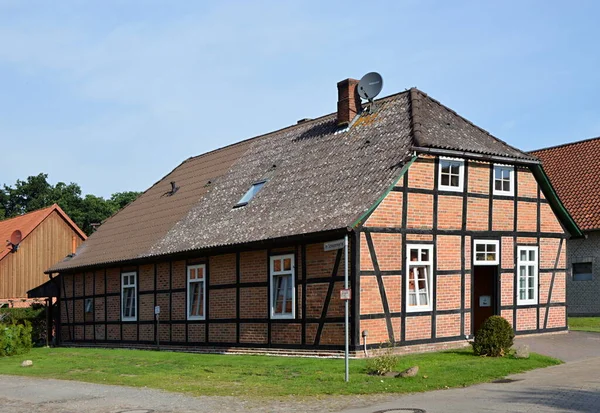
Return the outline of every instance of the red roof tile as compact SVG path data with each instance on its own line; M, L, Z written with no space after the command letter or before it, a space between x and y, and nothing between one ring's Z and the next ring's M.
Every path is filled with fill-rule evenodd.
M40 224L50 215L55 211L80 235L83 240L87 238L85 234L68 216L57 204L55 204L49 207L31 212L20 216L0 221L0 261L12 250L8 246L6 241L10 239L12 233L16 230L21 230L23 240Z
M530 152L542 161L542 165L559 197L580 228L585 231L600 229L600 179L600 137L538 150Z

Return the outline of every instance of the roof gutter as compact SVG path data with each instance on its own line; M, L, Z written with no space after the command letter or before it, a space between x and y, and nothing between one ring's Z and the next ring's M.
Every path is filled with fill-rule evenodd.
M440 156L459 157L474 160L485 161L499 163L507 163L527 166L538 165L542 163L538 160L533 160L493 155L487 155L464 151L451 150L447 149L424 147L415 147L411 148L417 153L421 153Z
M539 184L541 189L549 203L553 211L563 224L571 236L571 238L583 238L586 236L571 216L558 196L552 185L541 164L531 166L531 170L536 179Z
M417 156L415 155L410 158L410 160L405 163L400 172L399 175L387 189L368 210L364 213L354 222L350 228L355 228L363 222L379 205L385 198L393 189L404 175L406 172L417 158Z

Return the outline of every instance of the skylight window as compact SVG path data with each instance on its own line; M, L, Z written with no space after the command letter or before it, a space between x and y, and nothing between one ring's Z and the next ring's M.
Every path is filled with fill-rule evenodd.
M238 202L234 207L241 207L247 205L261 189L267 181L260 181L255 183L254 183L241 199Z

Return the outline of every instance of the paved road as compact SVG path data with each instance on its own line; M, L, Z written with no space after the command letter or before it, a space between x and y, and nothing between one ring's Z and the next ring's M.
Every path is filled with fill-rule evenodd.
M110 413L133 411L141 413L145 411L182 413L191 412L322 412L369 413L390 409L398 413L406 413L408 408L419 408L429 413L498 412L531 413L540 412L600 412L600 335L581 333L570 333L552 336L528 338L518 340L528 343L533 351L544 352L568 361L566 364L512 376L510 383L489 383L462 389L445 390L402 396L380 395L376 396L326 397L301 400L291 398L275 401L247 401L231 397L191 397L154 390L91 384L87 383L8 376L0 376L0 413L65 413L69 412Z

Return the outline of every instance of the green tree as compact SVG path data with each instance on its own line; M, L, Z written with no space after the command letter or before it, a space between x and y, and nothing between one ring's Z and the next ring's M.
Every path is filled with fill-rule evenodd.
M84 232L89 235L93 232L93 224L102 222L137 198L140 193L133 191L119 192L115 193L108 199L89 194L82 198L82 192L79 184L59 182L54 186L49 183L47 174L41 173L35 176L29 177L24 181L18 179L14 186L4 185L0 190L0 219L9 218L50 206L55 203L59 205Z

